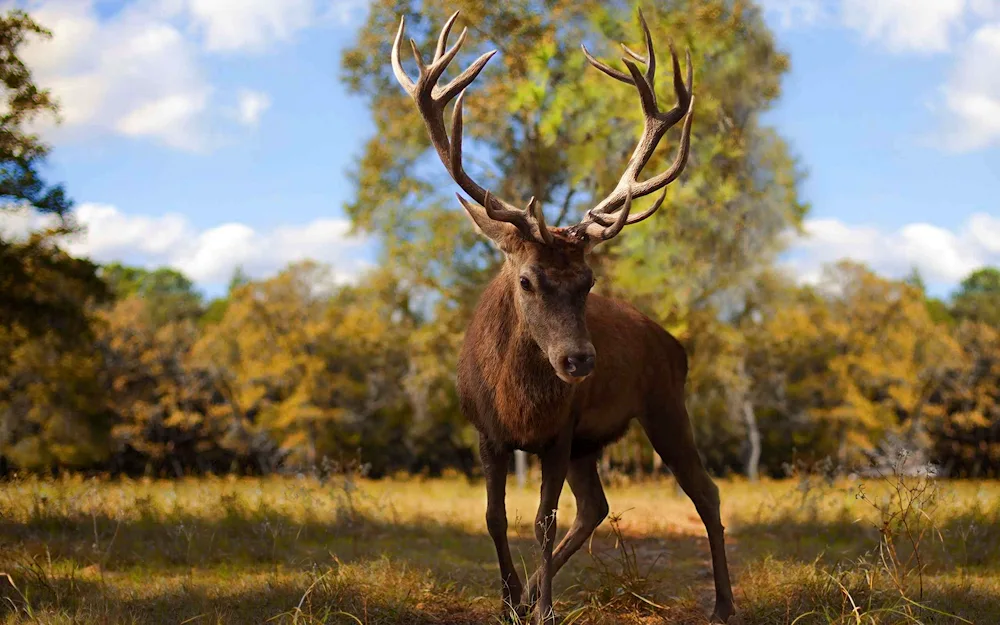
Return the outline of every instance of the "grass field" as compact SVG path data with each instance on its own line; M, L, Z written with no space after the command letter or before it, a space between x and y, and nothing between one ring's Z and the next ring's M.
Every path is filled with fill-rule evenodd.
M494 549L484 527L485 496L482 484L458 479L365 481L339 477L323 482L310 478L194 479L175 481L17 480L0 485L0 623L492 623L499 613L499 582ZM719 481L740 623L750 624L873 623L1000 623L1000 484L993 482L925 482L880 478L828 483L816 477L776 482ZM556 579L557 613L569 623L704 623L713 598L706 537L692 505L668 479L633 484L611 480L607 488L612 515ZM530 571L538 560L532 528L538 489L509 487L508 503L515 556ZM560 506L560 534L569 526L576 508L567 488Z

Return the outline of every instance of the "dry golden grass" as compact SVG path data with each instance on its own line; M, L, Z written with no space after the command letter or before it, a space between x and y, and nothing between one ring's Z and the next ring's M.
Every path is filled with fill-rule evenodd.
M499 583L494 548L484 529L485 495L482 484L455 478L432 480L405 478L379 481L274 477L262 479L192 479L176 481L22 480L0 484L0 574L0 621L7 623L494 623L499 612ZM740 623L758 624L1000 623L1000 484L944 481L929 484L895 479L827 482L807 478L778 482L720 481ZM556 579L557 612L572 623L702 623L711 607L712 590L707 541L692 504L668 481L609 484L608 497L616 523L606 522ZM531 527L538 489L509 488L508 505L515 556L529 572L538 560ZM561 532L571 523L575 504L567 488L560 506Z

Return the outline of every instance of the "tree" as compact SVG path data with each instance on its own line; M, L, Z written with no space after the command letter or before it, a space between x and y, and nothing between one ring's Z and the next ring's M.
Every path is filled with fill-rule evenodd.
M932 400L938 405L940 417L929 425L934 441L934 461L950 475L965 477L1000 477L1000 330L985 323L965 320L954 329L954 338L960 346L964 357L962 363L950 371L944 387Z
M514 203L533 195L543 204L548 224L568 224L613 188L640 133L641 111L634 91L589 68L578 47L583 41L600 57L612 58L612 44L622 40L641 50L634 2L509 2L499 3L374 1L356 45L343 54L343 74L349 90L368 98L376 128L353 173L357 193L346 209L357 229L381 235L384 261L423 304L413 349L417 387L451 387L457 347L478 294L501 260L499 252L475 234L451 194L455 187L428 152L429 140L413 105L392 76L388 61L392 38L402 14L420 49L428 51L450 11L462 10L455 32L468 25L472 34L451 66L461 68L490 47L500 50L465 97L465 161L472 176ZM807 208L796 196L801 174L782 139L758 120L778 95L788 60L778 49L754 5L726 0L662 0L642 6L655 40L690 47L697 77L692 153L684 178L669 189L668 207L609 246L594 260L599 277L597 291L629 298L683 339L693 356L692 377L710 374L722 343L698 337L725 335L723 312L781 248L781 232L798 226ZM710 386L693 379L693 408L704 447L714 447L719 423L729 418L713 398L697 396ZM678 131L672 132L647 167L648 176L668 166ZM460 423L456 405L439 404L435 415L445 423ZM659 87L666 94L669 73L661 68Z
M957 318L985 323L995 328L1000 328L1000 269L993 267L987 267L975 271L963 280L958 291L952 297L952 314Z
M397 443L405 432L401 422L401 381L408 363L399 319L393 320L393 285L382 283L385 291L359 289L331 287L329 268L309 262L291 265L272 279L244 284L234 290L221 320L207 327L194 351L198 365L211 373L218 392L225 398L234 421L277 442L291 464L309 467L319 466L325 456L333 459L354 454L360 445L376 464L387 460L377 456L388 449L379 439L395 431Z
M267 472L274 468L274 449L267 441L249 434L236 417L225 397L217 391L213 374L193 357L193 349L201 336L196 321L189 317L158 320L155 308L160 301L135 295L121 299L102 313L98 342L99 349L104 355L106 385L114 419L109 442L112 452L108 467L115 472L179 476L192 472L199 473L234 471L245 472Z
M154 325L160 326L170 321L194 320L202 313L202 297L195 289L190 279L174 269L163 267L152 270L127 266L120 263L111 263L101 268L100 275L118 299L134 297L140 298L147 304L146 309Z
M106 458L109 452L108 437L112 417L103 383L101 354L78 344L69 350L57 332L28 334L23 326L0 326L0 349L4 362L0 363L0 468L7 463L25 469L44 470L66 468L85 468Z
M826 268L819 286L801 288L793 297L763 311L759 330L750 335L751 351L747 362L754 384L762 431L770 433L765 443L766 456L780 461L791 457L794 448L811 452L817 459L834 454L842 465L856 465L896 438L912 451L927 452L932 442L927 430L944 416L935 398L946 386L950 372L963 364L960 349L945 330L931 319L920 291L903 281L885 280L858 263L844 261Z
M50 186L43 181L39 170L50 150L37 136L26 130L28 125L42 115L55 115L58 109L48 90L40 89L34 84L31 72L18 56L20 48L32 36L51 37L51 33L37 23L26 13L20 10L11 10L0 17L0 78L4 88L4 111L0 118L0 200L7 210L26 204L39 211L61 216L67 214L72 205L61 186Z
M953 326L955 322L954 318L947 302L939 298L927 295L927 291L926 284L918 268L913 267L910 273L904 280L907 284L915 289L924 296L926 308L931 319L934 323L949 326Z
M98 298L104 296L103 285L95 276L96 266L88 261L74 259L54 249L54 238L72 230L72 225L63 221L73 206L61 186L45 184L41 171L50 148L28 129L30 124L47 115L56 116L57 107L49 92L34 85L32 74L19 56L20 49L30 37L51 37L50 33L20 10L11 10L0 16L0 83L3 87L3 111L0 115L0 213L16 211L35 211L58 218L49 228L29 235L26 241L5 240L0 231L0 325L8 326L19 325L33 335L40 335L55 330L65 339L73 339L83 334L86 314L76 305L84 301L57 288L71 283Z
M0 214L16 211L32 211L54 217L47 227L22 239L0 239L0 466L9 461L21 467L46 468L60 465L77 466L96 461L106 455L106 433L110 419L99 382L100 357L92 351L92 308L108 294L92 262L71 257L57 247L55 238L74 229L65 219L72 205L61 186L46 184L40 171L50 148L27 128L43 115L54 115L57 107L47 91L35 86L32 75L18 55L28 37L51 35L21 10L11 10L0 16L0 82L3 86L3 111L0 115Z

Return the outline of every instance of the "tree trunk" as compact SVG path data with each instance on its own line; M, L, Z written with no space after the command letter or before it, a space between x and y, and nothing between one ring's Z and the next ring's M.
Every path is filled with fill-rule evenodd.
M747 431L747 439L749 447L749 452L746 464L746 474L749 480L755 482L759 479L759 466L761 451L760 431L755 416L755 412L752 403L748 400L744 400L743 405L743 416Z
M842 470L846 468L847 460L847 426L842 424L839 431L838 454L838 462Z
M525 452L521 450L515 450L514 454L516 482L519 488L524 488L527 480L527 456Z
M641 442L637 436L633 443L633 453L634 459L633 464L634 466L635 478L640 479L642 478L644 473L643 450Z

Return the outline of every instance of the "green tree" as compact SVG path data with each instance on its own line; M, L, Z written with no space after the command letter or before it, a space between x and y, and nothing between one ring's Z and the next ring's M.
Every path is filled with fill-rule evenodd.
M499 252L475 234L452 195L456 188L436 159L414 105L392 75L388 56L400 17L406 15L407 32L427 54L450 11L463 11L454 31L470 26L470 38L452 64L455 73L487 49L499 50L464 99L466 166L475 179L514 203L534 196L542 203L549 224L569 224L614 187L641 131L641 112L635 91L589 68L578 46L584 41L601 58L614 58L617 41L642 50L634 2L559 1L542 4L526 0L498 3L380 0L372 3L367 22L343 58L343 76L350 90L367 98L377 126L353 173L357 192L346 208L356 228L382 236L384 261L424 304L425 315L413 337L414 379L445 389L452 381L457 348L476 297L501 260ZM629 298L683 339L693 356L692 376L726 377L719 367L724 310L781 249L781 232L798 227L807 208L796 196L801 173L782 139L758 120L779 95L781 78L790 66L752 3L723 0L663 0L642 6L660 55L660 96L669 103L668 40L691 49L695 71L695 123L687 173L668 191L667 206L654 217L615 240L594 259L600 278L596 290ZM710 448L720 420L729 419L705 384L692 380L693 409L699 412L699 434ZM679 128L668 135L646 169L650 176L672 161ZM457 405L438 404L434 413L445 422L456 421Z
M229 282L226 294L222 296L214 298L208 302L201 317L201 323L204 325L210 325L219 322L224 316L232 296L239 288L249 283L250 278L241 267L237 267L234 271Z
M0 230L0 325L9 326L19 325L36 336L56 330L65 340L84 336L87 320L75 291L81 287L95 297L103 296L103 285L95 278L96 266L88 261L74 259L54 249L54 238L72 230L72 224L62 221L68 214L72 205L61 186L46 184L41 172L50 148L28 129L29 125L43 117L56 115L57 107L49 92L36 86L30 71L19 56L21 48L31 37L51 37L50 33L20 10L12 10L0 15L0 80L3 90L0 118L0 212L35 211L59 218L47 229L31 234L26 241L5 239ZM76 285L68 292L62 289L69 283Z
M136 267L126 266L120 263L111 263L101 268L100 275L118 299L134 297L140 298L145 302L154 325L159 326L171 321L196 319L202 313L202 298L189 278L174 269L163 267L152 270Z
M31 72L18 55L21 47L31 36L51 37L51 33L38 24L26 13L20 10L11 10L0 17L0 78L4 88L4 111L0 118L0 199L5 209L25 204L42 212L64 215L71 209L71 203L60 186L51 186L44 182L39 171L50 149L37 136L26 129L31 122L44 115L55 115L58 109L48 90L40 89L34 84Z
M925 305L932 320L936 323L950 326L954 324L955 320L947 302L939 298L928 296L925 282L917 267L913 267L910 274L906 277L905 282L914 288L925 297Z
M1000 328L1000 269L993 267L987 267L975 271L963 280L958 291L952 297L952 313L956 318L980 322L988 324L995 328Z
M94 263L69 256L56 245L57 237L74 229L65 219L72 205L61 186L46 184L41 172L49 147L27 128L42 116L56 114L56 106L49 93L34 84L32 75L18 55L28 38L50 34L21 10L13 10L0 15L0 82L3 88L0 118L0 214L15 211L38 212L56 218L47 228L19 239L0 237L0 467L9 461L21 467L43 468L61 465L79 466L104 458L110 417L99 379L101 367L100 356L92 351L93 306L107 295Z

